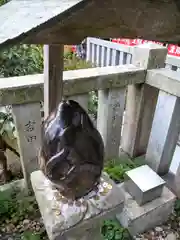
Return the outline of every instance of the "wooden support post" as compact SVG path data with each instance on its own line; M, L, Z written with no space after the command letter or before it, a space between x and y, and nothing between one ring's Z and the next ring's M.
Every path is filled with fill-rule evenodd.
M97 127L102 136L105 146L105 155L106 159L112 158L113 157L117 157L119 153L119 147L121 135L122 121L124 109L125 101L125 88L120 88L122 89L118 89L102 90L98 91L98 112Z
M30 182L30 174L34 171L38 169L39 169L38 164L38 155L41 144L41 127L40 129L41 123L40 104L39 102L37 103L33 103L13 105L12 108L13 113L17 132L18 134L18 145L20 153L20 159L25 182L28 186Z
M58 104L61 101L63 92L63 71L64 63L63 65L64 57L64 46L62 45L45 45L44 48L44 109L45 119L49 114L50 112L54 110L54 109Z
M128 154L132 157L135 157L146 153L146 151L154 113L158 95L158 90L145 84L137 85L138 84L128 86L127 99L125 116L122 137L121 146L122 150ZM143 44L145 45L140 45L134 48L132 63L137 66L144 67L148 69L163 68L167 53L167 49L159 45L155 44Z
M151 132L148 145L146 156L146 161L151 168L155 171L161 175L168 173L169 169L177 143L180 131L180 98L174 96L160 90L154 117Z

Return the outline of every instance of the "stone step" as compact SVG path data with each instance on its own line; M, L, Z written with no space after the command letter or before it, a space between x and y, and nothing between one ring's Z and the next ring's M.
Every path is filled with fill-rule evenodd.
M98 240L102 239L100 232L101 225L103 220L114 217L118 213L122 212L124 204L124 196L115 183L106 175L102 175L101 182L97 195L87 200L81 199L79 201L73 202L62 197L56 189L54 189L50 181L49 182L41 171L36 171L31 174L31 181L32 185L36 198L44 223L48 236L50 240L64 239L83 240Z
M140 233L142 233L153 228L166 222L168 219L174 208L174 204L176 199L176 196L166 187L164 187L162 193L161 197L157 198L150 202L148 202L142 206L139 206L137 203L130 194L126 191L124 187L124 183L120 184L119 183L119 188L123 193L125 198L124 207L123 211L119 214L116 216L119 221L123 227L127 228L132 236L134 236Z
M126 190L134 199L139 205L142 205L157 198L161 196L163 188L165 184L165 182L162 178L158 176L158 174L151 169L148 165L143 165L127 172L126 171L125 180L125 185L124 185Z

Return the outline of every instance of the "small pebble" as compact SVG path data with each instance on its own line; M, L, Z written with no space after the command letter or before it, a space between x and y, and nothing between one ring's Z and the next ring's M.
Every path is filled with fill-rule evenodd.
M23 225L28 225L30 222L30 220L28 219L24 219L23 221Z
M40 230L40 226L36 226L36 228L35 228L38 233Z
M155 227L155 231L158 232L162 232L163 231L162 227Z

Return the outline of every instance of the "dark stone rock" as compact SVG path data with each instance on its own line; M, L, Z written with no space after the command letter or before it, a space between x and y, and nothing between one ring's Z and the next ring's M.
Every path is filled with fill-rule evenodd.
M63 196L74 200L82 197L86 195L91 191L95 189L98 184L103 166L104 154L104 145L100 134L94 126L85 110L75 101L70 100L68 101L62 101L54 112L52 112L48 118L44 122L42 128L42 147L40 153L40 168L49 180L59 189Z

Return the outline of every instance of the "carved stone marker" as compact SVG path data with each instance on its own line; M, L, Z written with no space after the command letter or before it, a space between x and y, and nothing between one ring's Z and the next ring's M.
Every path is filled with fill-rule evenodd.
M38 102L32 102L34 103L21 104L23 105L17 104L12 106L13 116L14 114L15 123L18 134L18 142L20 154L20 159L22 167L24 178L27 184L31 183L30 182L30 173L38 169L38 155L39 149L41 145L41 140L40 136L41 130L41 122L40 107L40 103Z

